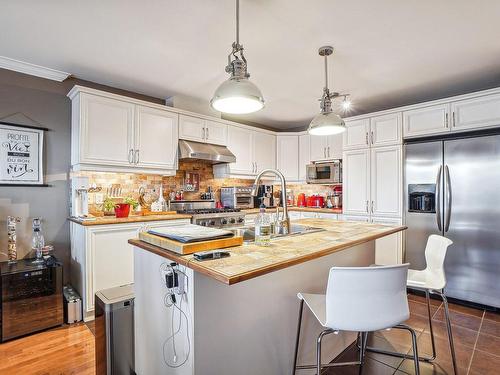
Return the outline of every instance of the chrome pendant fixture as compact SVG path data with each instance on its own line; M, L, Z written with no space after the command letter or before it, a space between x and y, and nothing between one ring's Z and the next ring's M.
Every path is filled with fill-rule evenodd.
M236 0L236 40L232 45L232 50L228 57L228 64L224 70L230 74L230 78L219 86L210 102L212 108L223 113L238 114L245 114L258 111L264 107L264 99L261 92L257 86L248 80L250 76L247 70L247 62L244 56L243 47L239 42L239 0Z
M346 129L345 124L341 117L332 111L332 102L335 98L344 97L343 108L348 109L350 105L348 98L348 94L340 94L336 92L330 92L328 86L328 72L327 57L333 53L333 47L329 46L324 46L319 49L319 55L324 57L325 79L325 86L323 90L323 94L320 100L320 105L321 111L311 122L308 129L308 133L312 135L330 135L342 133Z

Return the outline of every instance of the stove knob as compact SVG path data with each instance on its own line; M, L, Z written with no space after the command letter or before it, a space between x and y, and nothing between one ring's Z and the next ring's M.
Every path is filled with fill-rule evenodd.
M245 221L244 218L240 217L239 219L238 217L238 223L243 223Z
M216 223L215 220L211 220L209 223L210 226L215 226Z
M205 226L208 224L204 221L203 221L199 223L201 224L199 225Z
M230 222L232 224L236 223L236 221L233 217L232 219L231 217Z
M228 223L227 219L222 219L221 222L222 225L226 225Z

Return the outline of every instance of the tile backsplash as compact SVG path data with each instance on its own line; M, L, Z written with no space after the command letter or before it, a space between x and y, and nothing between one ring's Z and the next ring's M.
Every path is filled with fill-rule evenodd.
M236 179L230 178L224 179L218 178L214 178L212 165L208 163L199 161L180 161L178 170L175 176L168 176L125 173L91 172L87 171L83 172L76 172L72 175L88 176L91 185L94 184L102 189L101 192L106 196L109 188L113 185L119 185L121 189L120 196L125 197L130 196L137 199L141 187L150 192L154 191L158 193L160 185L163 185L163 191L166 199L168 199L168 194L172 191L182 190L184 186L185 172L191 172L199 174L200 180L199 190L195 192L184 191L184 199L200 199L200 193L206 192L209 185L214 190L216 199L220 199L220 188L226 186L244 186L253 184L253 179ZM298 193L303 192L307 195L318 193L319 194L325 195L331 190L331 186L299 184L288 184L287 188L293 190L295 197ZM92 195L89 202L93 202ZM275 188L279 189L279 184Z

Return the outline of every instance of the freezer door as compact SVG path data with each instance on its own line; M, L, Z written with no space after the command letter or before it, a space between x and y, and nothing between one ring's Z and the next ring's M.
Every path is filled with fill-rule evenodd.
M500 143L500 135L444 141L445 208L444 225L445 235L454 242L448 251L445 262L447 281L446 294L451 297L496 307L500 307Z
M405 261L410 263L410 268L420 270L426 267L424 250L428 237L432 234L442 234L442 212L442 185L443 175L442 171L443 151L443 141L422 143L406 144L404 149L405 155L404 205L405 219L405 224L408 228L404 235L405 239ZM434 205L431 210L423 201L427 194L427 202L434 197ZM419 203L419 193L422 198Z

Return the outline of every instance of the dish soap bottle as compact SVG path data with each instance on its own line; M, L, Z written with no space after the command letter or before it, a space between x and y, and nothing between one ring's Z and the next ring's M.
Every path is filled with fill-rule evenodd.
M45 245L44 237L41 231L41 218L33 218L33 230L32 245L32 249L36 255L36 259L31 263L37 264L45 262L42 257L42 250Z
M260 206L260 211L255 220L255 244L259 246L270 246L271 234L271 219L270 215L265 213L266 207L262 202Z

